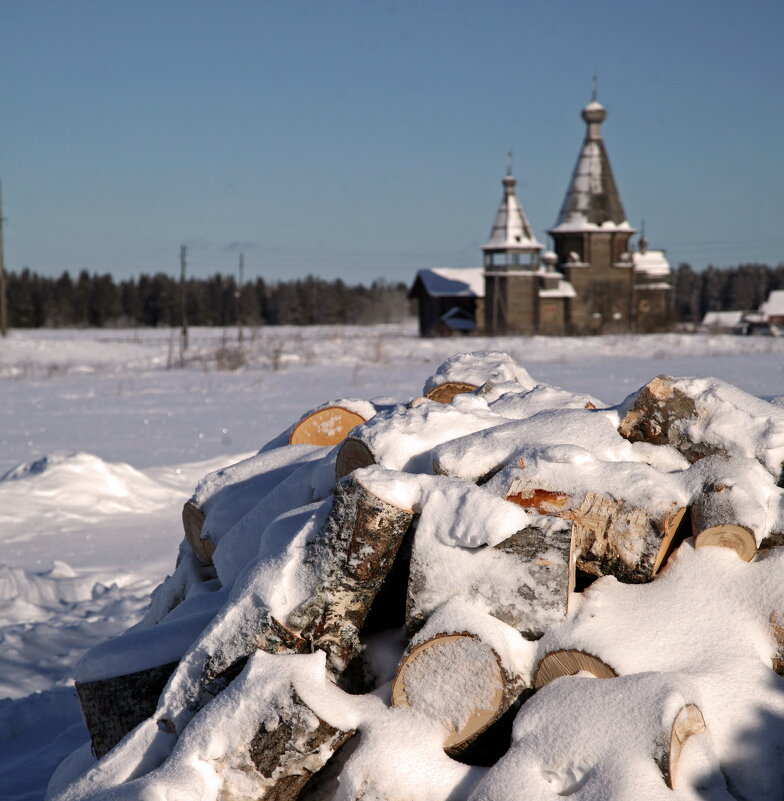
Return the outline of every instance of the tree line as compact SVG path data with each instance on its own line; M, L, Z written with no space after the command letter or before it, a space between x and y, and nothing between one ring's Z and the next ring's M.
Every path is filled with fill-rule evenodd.
M775 267L754 263L743 264L728 268L710 266L697 273L689 264L680 264L673 277L674 312L676 321L699 323L708 311L756 310L773 290L784 289L784 262Z
M370 285L348 285L339 279L329 281L311 276L296 280L268 283L259 278L240 287L233 276L216 274L206 278L189 278L185 284L186 315L189 325L223 326L237 324L240 320L246 325L369 324L379 322L398 322L415 313L404 283L376 280ZM88 327L179 326L181 322L181 281L162 272L118 281L108 274L81 272L74 279L67 271L58 277L41 276L28 269L7 274L6 289L10 327ZM673 273L674 318L679 322L699 323L708 311L757 309L773 289L784 289L784 262L775 267L754 263L725 268L710 267L698 272L684 262Z
M310 276L297 280L269 283L259 278L240 287L234 277L216 274L206 278L189 278L185 283L185 308L188 325L220 326L235 325L241 321L246 325L368 324L378 322L398 322L412 314L405 284L376 280L369 286L360 285L349 286L339 279L329 281ZM181 322L182 293L180 280L163 273L116 281L110 274L91 274L82 270L74 280L67 271L58 277L41 276L26 268L17 273L8 273L6 284L10 327L88 327L179 326Z

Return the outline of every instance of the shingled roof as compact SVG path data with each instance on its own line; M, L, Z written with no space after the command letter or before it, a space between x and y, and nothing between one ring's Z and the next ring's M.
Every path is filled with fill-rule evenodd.
M602 137L601 124L608 114L602 105L594 99L583 108L581 115L586 124L586 135L561 209L555 227L549 232L594 230L598 228L611 230L616 229L631 230L623 208Z
M504 194L498 209L489 238L482 249L486 252L535 252L542 249L542 245L537 240L515 192L516 180L508 171L503 180Z

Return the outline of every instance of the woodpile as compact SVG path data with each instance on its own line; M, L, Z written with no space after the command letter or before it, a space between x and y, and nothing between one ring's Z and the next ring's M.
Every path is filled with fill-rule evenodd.
M350 694L377 692L387 679L368 656L368 641L379 631L405 631L405 641L386 700L391 707L420 715L440 731L441 746L450 757L468 759L471 744L522 708L527 698L565 676L588 676L612 681L627 671L570 634L565 622L582 597L576 590L603 576L626 585L656 583L682 543L727 548L748 563L784 541L784 504L780 487L782 437L762 431L760 413L779 420L764 403L724 384L659 376L615 409L592 398L537 384L506 356L464 353L442 365L414 402L380 409L356 400L331 402L309 413L254 457L206 477L182 511L188 555L161 590L159 608L132 636L151 638L181 605L203 603L211 591L225 603L174 662L96 678L94 668L76 685L97 757L105 755L146 718L180 738L194 716L234 684L261 651L282 667L302 655L322 651L328 680ZM294 680L278 698L276 710L244 745L245 776L259 799L297 799L314 776L354 733L354 726L335 724ZM683 743L709 726L696 704L685 702L650 751L666 785L674 788ZM776 647L775 668L784 663L784 609L767 610ZM182 578L188 564L201 575L187 582ZM737 429L723 425L727 414L737 415ZM686 469L662 469L678 460L684 456Z

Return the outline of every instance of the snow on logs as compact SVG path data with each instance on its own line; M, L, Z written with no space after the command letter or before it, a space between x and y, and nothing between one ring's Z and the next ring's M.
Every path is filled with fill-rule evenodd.
M661 375L651 381L621 404L619 411L623 414L619 427L621 435L632 441L672 445L692 463L712 453L756 458L781 485L784 479L784 410L715 378L677 378Z
M677 480L644 464L621 462L601 462L587 453L572 452L578 458L564 462L551 461L554 454L550 451L551 458L536 458L508 466L488 483L487 487L528 511L548 515L555 515L572 522L572 536L577 568L595 576L612 575L620 580L635 583L651 581L684 535L683 529L679 530L689 499L688 494Z
M521 672L519 653L523 645L518 632L487 613L478 612L468 604L453 600L440 607L431 617L425 629L412 639L399 664L391 691L392 706L414 708L442 726L444 734L442 746L451 754L459 753L506 713L527 687L525 675Z
M305 444L321 446L333 446L343 441L350 430L371 418L376 412L375 407L366 401L354 399L340 399L308 412L292 427L288 439L288 444Z
M130 636L136 644L204 615L167 659L118 676L87 658L78 689L97 755L124 753L120 739L140 722L183 742L197 719L219 727L230 725L219 713L225 700L267 681L260 720L198 764L220 777L223 796L295 801L307 782L357 729L364 735L351 756L333 762L346 797L363 797L361 787L376 787L377 747L405 750L420 725L428 761L439 752L446 783L432 782L432 801L442 801L468 774L445 754L463 759L478 740L518 713L511 750L480 782L474 799L507 797L495 782L536 719L536 698L582 694L603 708L621 703L635 711L635 676L658 692L647 715L628 714L660 782L674 788L682 744L705 728L700 695L672 693L656 676L655 659L642 660L625 646L628 630L602 616L602 600L620 588L640 599L654 597L683 558L711 560L706 546L720 546L753 563L724 569L766 570L766 550L784 543L784 490L776 484L784 457L784 411L715 380L658 377L615 409L594 398L537 383L505 354L481 352L455 356L439 368L412 403L381 407L354 399L334 401L310 412L254 456L204 477L182 511L187 546L174 574L156 592L150 612ZM784 602L759 594L759 635L744 642L745 653L784 665ZM371 652L378 619L406 640L392 656ZM583 595L574 592L576 571L607 578ZM134 715L123 717L112 696L133 698ZM689 532L697 549L687 546L664 574L664 567ZM553 783L566 794L581 782L569 773ZM380 702L380 686L391 684L390 710ZM318 657L310 666L311 678L303 682L297 666ZM571 738L592 738L586 721ZM329 693L309 691L315 680L330 686ZM377 786L395 787L394 771Z

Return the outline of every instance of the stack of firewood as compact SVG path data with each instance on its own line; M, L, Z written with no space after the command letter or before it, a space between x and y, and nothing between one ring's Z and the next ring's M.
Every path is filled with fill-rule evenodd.
M656 377L616 408L595 399L537 383L503 354L477 353L449 359L425 385L424 395L406 404L379 406L355 399L334 401L309 413L252 458L206 477L182 511L186 542L177 569L160 590L135 640L201 593L231 586L244 605L235 619L222 613L175 660L122 675L99 676L87 669L77 688L96 756L104 756L138 724L154 715L158 727L179 737L195 713L232 684L256 649L279 655L324 651L330 679L348 693L372 692L380 682L365 657L367 637L384 629L404 629L406 642L389 695L391 706L414 707L443 725L443 748L455 758L487 763L499 757L511 718L530 694L559 677L584 672L603 679L617 675L612 663L571 643L551 639L527 671L505 656L510 630L534 643L568 614L576 599L595 579L609 575L626 584L653 582L688 536L696 547L726 547L748 562L761 551L784 544L784 411L717 380ZM245 746L260 799L294 799L354 731L337 729L317 715L292 688L275 724L261 727ZM655 755L665 781L672 787L683 740L706 727L698 707L687 703L672 718L670 732ZM277 600L274 587L296 568L307 574L295 603ZM784 628L777 625L782 610L770 609L772 632L781 646L772 668L784 665Z

